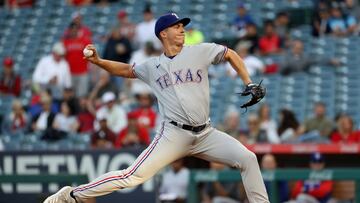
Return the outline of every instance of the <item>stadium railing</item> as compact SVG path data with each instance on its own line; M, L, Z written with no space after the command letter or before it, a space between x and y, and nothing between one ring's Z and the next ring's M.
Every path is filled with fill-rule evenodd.
M338 169L327 169L319 171L314 171L307 169L280 169L272 171L263 171L262 174L264 181L271 181L270 189L269 194L270 202L278 202L278 195L276 184L277 181L307 180L311 179L312 180L351 180L355 181L355 203L360 203L360 168L344 169L336 168ZM197 185L201 182L214 182L218 181L223 182L232 182L241 181L241 176L239 170L226 170L222 171L206 170L192 170L190 174L190 179L188 191L188 203L195 203L199 202L198 190Z

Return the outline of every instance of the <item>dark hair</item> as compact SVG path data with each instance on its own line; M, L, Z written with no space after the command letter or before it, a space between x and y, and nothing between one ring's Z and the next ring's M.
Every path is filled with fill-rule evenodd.
M289 16L287 12L281 11L276 14L276 18L283 17L283 16L288 17Z
M143 13L152 13L151 6L149 3L147 3L144 8Z
M74 101L70 101L72 100L68 101L62 101L61 104L62 106L63 103L67 105L69 109L69 115L73 115L72 116L77 114L76 105L75 107Z
M247 22L246 27L253 27L257 28L257 25L255 23L251 22L249 23L248 24Z
M69 29L78 29L79 27L79 25L77 23L73 22L72 21L69 25Z
M282 109L280 112L280 113L283 117L280 123L278 130L279 135L283 133L286 129L291 128L295 130L299 127L299 123L296 118L293 112L287 109Z
M266 20L264 23L264 27L269 26L270 26L274 27L275 25L273 20Z
M325 103L318 101L320 102L316 102L314 105L314 107L317 106L321 106L325 108L326 108L326 107Z

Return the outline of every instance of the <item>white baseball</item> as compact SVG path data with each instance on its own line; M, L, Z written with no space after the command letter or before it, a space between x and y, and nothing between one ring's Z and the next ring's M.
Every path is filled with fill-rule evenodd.
M83 55L86 57L91 57L93 55L93 51L86 48L83 50Z

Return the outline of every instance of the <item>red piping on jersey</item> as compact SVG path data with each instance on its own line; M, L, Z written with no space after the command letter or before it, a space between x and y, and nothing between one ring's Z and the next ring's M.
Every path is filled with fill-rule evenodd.
M132 72L136 78L138 78L136 73L135 68L136 63L134 62L132 66Z
M222 61L228 50L228 47L224 46L225 49L223 55L221 56L220 63Z

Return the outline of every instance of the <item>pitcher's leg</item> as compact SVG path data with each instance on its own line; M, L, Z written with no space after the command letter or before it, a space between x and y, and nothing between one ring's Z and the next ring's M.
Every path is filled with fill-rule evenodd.
M268 197L257 160L256 155L250 151L238 141L232 137L218 130L214 130L207 135L200 139L193 150L193 155L197 157L202 158L209 161L214 161L222 163L240 169L243 182L246 192L248 199L251 203L269 203Z
M174 139L169 139L169 137L181 137L181 135L163 135L164 131L164 127L146 150L145 149L131 166L124 170L110 172L103 175L88 184L82 185L77 187L73 190L73 194L76 198L85 199L104 195L120 189L131 187L141 184L150 178L159 170L170 163L184 156L187 151L187 142L179 140L175 138L176 142L174 142Z

